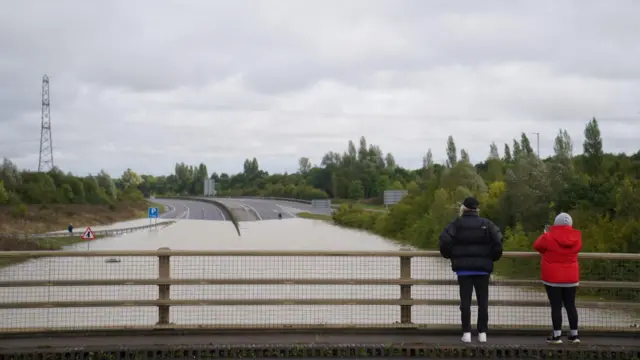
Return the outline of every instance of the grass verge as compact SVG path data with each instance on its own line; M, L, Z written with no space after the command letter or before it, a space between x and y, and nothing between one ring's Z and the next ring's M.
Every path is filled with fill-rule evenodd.
M353 205L357 205L361 207L366 209L381 210L386 210L386 207L383 205L374 203L375 199L354 200L344 199L332 199L332 204L335 205L349 204Z
M85 226L89 224L93 226L112 224L118 222L136 219L142 215L146 217L149 204L145 201L137 201L116 204L111 206L103 205L72 204L62 205L38 205L0 206L0 234L35 234L66 230L69 223L79 226Z
M81 239L80 236L71 236L69 237L54 237L32 238L25 239L23 238L12 238L8 237L4 238L0 238L0 252L25 251L54 251L61 250L63 247L80 243L86 242L86 240ZM0 257L0 268L21 263L28 260L28 258L6 257ZM104 235L96 235L96 239L104 238Z
M305 212L301 212L296 214L297 217L308 219L320 220L329 222L333 223L333 218L329 215L320 214Z
M151 207L157 207L159 211L161 214L166 212L167 210L166 205L159 203L151 201L148 201L148 206ZM149 216L147 215L149 214L145 213L145 217Z

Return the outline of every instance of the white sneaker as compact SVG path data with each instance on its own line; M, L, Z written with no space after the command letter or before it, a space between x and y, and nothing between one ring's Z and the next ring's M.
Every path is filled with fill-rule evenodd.
M467 332L468 333L463 333L463 335L461 339L462 342L466 343L470 343L471 341L471 333Z
M478 341L481 343L486 343L487 341L487 334L485 333L479 333L478 336Z

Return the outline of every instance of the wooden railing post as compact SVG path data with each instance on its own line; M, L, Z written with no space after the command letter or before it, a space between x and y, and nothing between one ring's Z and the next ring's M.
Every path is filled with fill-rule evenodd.
M171 276L170 273L170 255L159 255L158 257L159 265L158 270L159 268L158 280L169 280ZM168 325L170 321L170 306L166 305L158 305L158 320L157 325ZM159 285L159 295L158 300L170 300L170 285ZM157 250L159 251L169 251L171 248L164 247Z
M400 276L401 280L411 280L411 256L400 256ZM412 313L411 315L412 305L401 305L401 316L400 314L402 324L407 324L411 323ZM400 296L401 300L412 300L411 289L411 285L400 285Z

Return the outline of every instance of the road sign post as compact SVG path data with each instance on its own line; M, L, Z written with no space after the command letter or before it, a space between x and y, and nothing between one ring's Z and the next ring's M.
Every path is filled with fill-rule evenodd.
M148 210L148 217L150 222L150 226L152 223L152 219L156 219L155 222L156 226L157 224L157 220L159 217L159 208L155 207L149 207Z
M89 227L87 227L81 236L82 239L87 241L87 250L90 250L90 243L91 241L96 239L95 234L91 228Z

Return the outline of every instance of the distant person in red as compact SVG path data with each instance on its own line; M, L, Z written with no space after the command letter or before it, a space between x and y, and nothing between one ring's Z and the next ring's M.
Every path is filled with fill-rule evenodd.
M582 247L582 240L580 231L572 227L572 217L566 213L560 213L555 219L554 224L537 239L532 247L541 254L541 279L545 286L549 301L550 301L553 332L551 336L547 338L547 342L553 344L562 344L562 311L563 305L566 310L570 328L569 343L579 343L578 328L578 314L575 301L580 276L579 271L578 254Z

